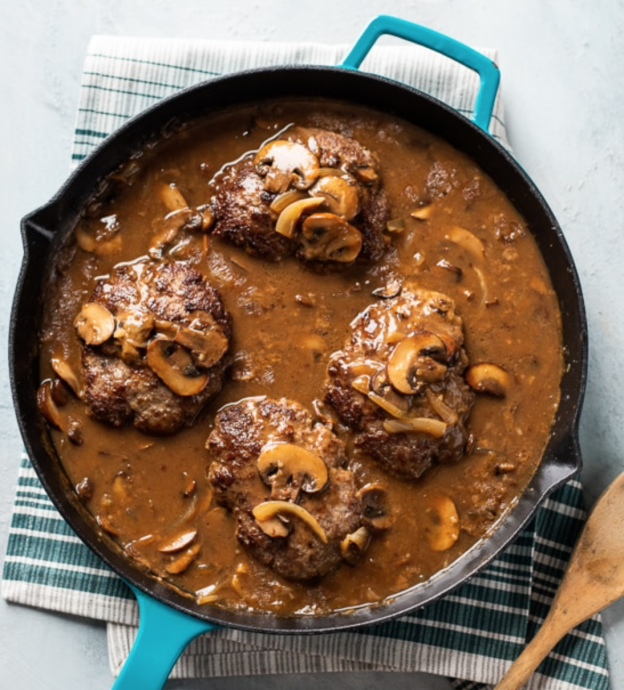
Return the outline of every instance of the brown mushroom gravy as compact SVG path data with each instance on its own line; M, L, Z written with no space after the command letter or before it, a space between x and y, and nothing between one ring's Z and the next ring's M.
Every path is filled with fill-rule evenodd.
M204 604L284 615L319 614L381 601L432 577L493 531L525 489L540 460L556 413L563 362L558 302L530 229L491 179L461 153L418 127L369 110L332 102L296 100L245 107L170 127L101 183L52 265L42 329L40 405L63 465L77 493L99 525L138 565Z

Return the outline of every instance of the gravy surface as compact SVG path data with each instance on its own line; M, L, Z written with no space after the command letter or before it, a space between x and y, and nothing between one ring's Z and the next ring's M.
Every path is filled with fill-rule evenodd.
M496 186L474 163L439 139L410 124L374 112L336 103L293 101L251 106L176 127L159 141L137 153L94 197L75 233L55 259L41 335L41 380L56 378L50 361L61 359L79 372L82 345L72 323L100 280L121 263L139 261L147 255L155 222L167 214L157 189L175 183L192 208L208 204L224 168L292 125L324 128L350 135L377 155L394 225L383 258L372 265L353 264L337 270L317 270L291 257L275 262L260 259L206 232L182 233L166 251L166 259L190 263L219 291L233 322L232 369L220 392L201 413L193 426L168 437L149 436L128 425L115 429L89 418L81 400L71 394L58 411L71 421L74 435L52 428L52 438L72 483L101 526L139 564L205 604L272 612L279 615L317 614L378 601L428 579L493 531L525 489L540 460L557 408L563 363L559 307L546 268L526 223ZM232 514L216 503L206 477L211 459L205 445L216 413L226 405L257 396L294 399L311 413L328 414L323 399L329 355L343 347L355 317L395 283L448 294L462 319L469 362L495 363L511 376L505 397L477 394L469 419L471 440L460 462L436 465L414 482L390 474L349 442L349 430L334 420L334 431L347 443L349 462L361 485L377 482L386 488L395 518L393 526L372 541L364 557L355 567L345 564L313 585L285 580L251 556L237 542ZM459 517L459 537L446 549L431 542L450 499ZM95 253L81 249L74 237L94 229L122 238L110 251ZM163 546L192 529L197 531L193 549L163 551ZM414 217L412 213L428 206L428 217Z

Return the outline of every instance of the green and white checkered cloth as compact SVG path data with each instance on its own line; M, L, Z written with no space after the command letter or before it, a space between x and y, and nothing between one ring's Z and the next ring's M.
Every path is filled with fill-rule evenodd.
M223 628L192 641L171 674L177 677L353 671L421 671L447 676L462 690L481 690L497 682L543 621L585 517L580 483L574 480L551 496L516 542L487 568L439 602L395 620L359 631L310 636L258 634ZM240 43L96 37L90 43L84 69L73 156L75 165L126 119L165 96L209 77L253 67L286 64L338 64L347 47L309 44ZM135 637L138 614L136 605L127 587L80 542L50 502L26 456L21 461L2 583L2 594L7 601L107 621L111 670L117 674ZM376 46L361 69L394 78L436 96L463 113L470 114L478 82L472 73L418 46ZM598 615L565 637L542 665L529 684L529 690L609 690L605 643ZM502 107L499 98L491 126L492 134L506 146ZM494 51L483 51L494 59Z

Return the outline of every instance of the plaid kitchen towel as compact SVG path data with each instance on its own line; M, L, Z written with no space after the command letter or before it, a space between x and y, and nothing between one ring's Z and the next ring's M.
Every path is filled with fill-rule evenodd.
M192 642L171 673L177 677L323 672L355 670L394 671L423 671L453 678L457 689L476 690L497 682L544 618L585 517L580 483L574 480L551 496L516 542L490 566L441 601L387 623L358 631L312 636L274 636L221 628ZM338 64L348 48L316 44L239 43L95 37L90 44L85 64L72 161L79 162L112 131L132 115L177 90L214 76L257 66L288 64ZM138 614L134 599L122 581L96 558L71 531L47 497L27 457L21 460L1 590L8 601L107 621L111 669L117 674L135 637ZM375 47L361 68L413 85L469 115L479 81L472 72L420 47L383 45ZM607 660L600 618L595 616L563 639L527 686L532 690L609 690ZM507 146L501 103L498 99L490 132ZM484 51L493 60L495 51Z

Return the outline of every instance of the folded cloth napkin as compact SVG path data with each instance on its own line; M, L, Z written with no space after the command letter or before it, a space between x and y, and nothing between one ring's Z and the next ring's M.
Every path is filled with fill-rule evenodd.
M531 523L510 548L477 576L442 600L393 621L357 631L313 636L270 635L220 628L193 641L173 669L172 676L180 677L348 671L423 671L452 678L457 688L474 690L496 683L543 621L585 517L580 483L575 479L548 498ZM73 156L76 164L126 119L161 98L191 84L218 75L253 67L286 64L338 64L347 47L310 44L239 43L95 37L90 43L84 69ZM21 462L1 589L8 601L107 621L111 670L116 674L124 662L136 633L137 606L126 586L83 545L52 506L26 456ZM414 46L383 46L375 47L361 68L418 87L466 114L470 114L478 84L475 74L430 51ZM596 616L565 637L544 663L528 687L537 690L609 689L607 662L600 618ZM498 99L491 126L491 134L507 146L501 103ZM482 51L495 60L495 51Z

